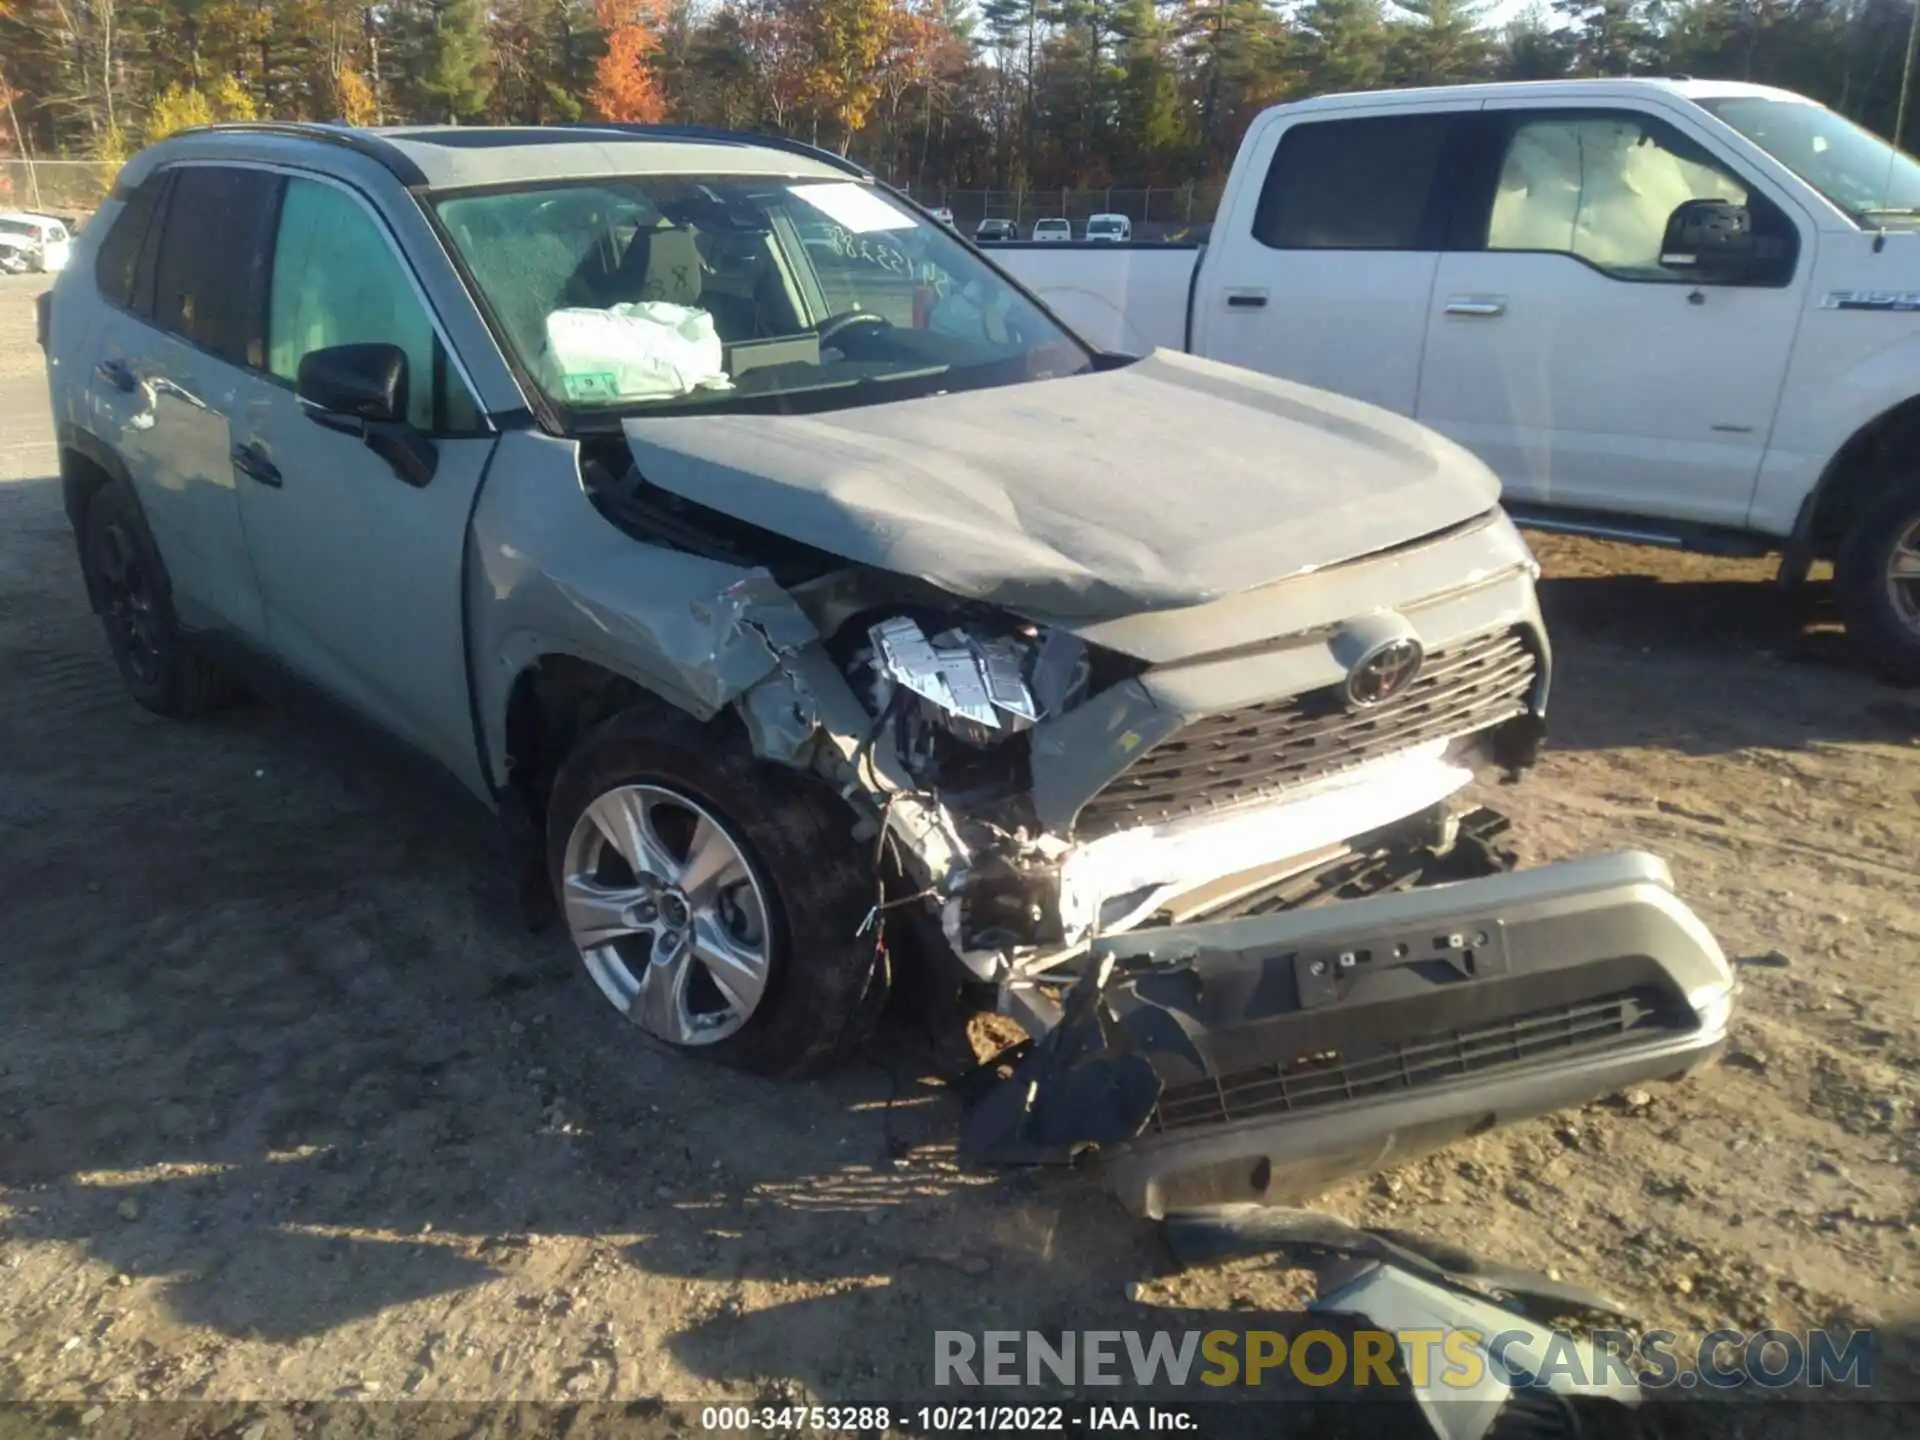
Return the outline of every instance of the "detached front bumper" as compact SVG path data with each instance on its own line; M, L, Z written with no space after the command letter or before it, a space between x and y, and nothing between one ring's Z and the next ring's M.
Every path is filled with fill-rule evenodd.
M1462 1136L1649 1081L1674 1078L1713 1058L1724 1044L1736 981L1716 941L1676 894L1663 861L1629 852L1283 914L1142 931L1102 941L1064 1001L1061 1021L966 1118L962 1152L987 1163L1056 1163L1097 1146L1121 1199L1138 1214L1234 1202L1292 1203L1354 1174L1405 1161Z

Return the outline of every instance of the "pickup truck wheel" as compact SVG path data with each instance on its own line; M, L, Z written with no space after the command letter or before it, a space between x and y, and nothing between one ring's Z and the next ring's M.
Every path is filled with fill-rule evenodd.
M560 768L548 807L548 855L557 901L589 974L613 1006L651 1036L673 1048L761 1074L794 1075L823 1068L855 1037L876 959L874 944L855 937L876 890L870 855L851 839L852 814L837 797L801 775L755 759L740 736L675 715L631 710L590 731Z
M1837 567L1836 588L1851 640L1864 660L1890 678L1906 684L1920 684L1920 481L1912 481L1879 497L1858 516L1845 541Z
M179 719L225 707L238 693L231 679L196 651L179 626L171 604L169 581L137 500L124 481L111 481L94 494L85 511L83 555L86 581L122 679L137 702L155 713Z

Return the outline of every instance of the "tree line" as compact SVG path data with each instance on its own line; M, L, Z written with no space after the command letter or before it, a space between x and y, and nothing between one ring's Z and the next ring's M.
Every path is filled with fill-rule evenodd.
M1675 73L1766 82L1810 94L1884 134L1893 133L1916 0L1558 0L1495 26L1477 0L786 0L25 0L0 1L0 151L114 160L182 126L222 119L332 119L351 123L673 121L782 132L848 153L914 190L1175 185L1221 175L1252 115L1276 102L1332 91L1508 79Z

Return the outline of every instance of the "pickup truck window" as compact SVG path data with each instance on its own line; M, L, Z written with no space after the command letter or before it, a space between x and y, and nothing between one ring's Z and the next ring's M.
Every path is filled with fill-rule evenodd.
M1259 242L1276 249L1440 250L1433 214L1436 180L1461 116L1450 114L1422 114L1294 123L1280 138L1257 204L1252 233Z
M1004 384L1088 371L1092 360L1083 347L940 225L930 224L871 185L785 176L655 175L449 193L432 207L511 357L554 406L576 417L646 408L762 408L807 394L809 409L854 405L938 389Z
M1547 251L1573 255L1621 279L1672 280L1677 277L1660 266L1661 243L1674 210L1688 200L1715 199L1746 205L1749 189L1698 147L1656 119L1623 113L1555 114L1526 119L1515 126L1506 145L1486 233L1488 250Z
M1920 162L1839 115L1815 104L1747 96L1702 99L1698 104L1764 150L1861 225L1920 224Z
M268 370L284 380L295 380L301 358L312 350L352 343L383 343L397 345L408 356L408 421L424 433L479 429L478 406L438 353L438 338L428 315L376 221L358 201L331 185L295 178L289 181L282 209L272 276L268 329Z

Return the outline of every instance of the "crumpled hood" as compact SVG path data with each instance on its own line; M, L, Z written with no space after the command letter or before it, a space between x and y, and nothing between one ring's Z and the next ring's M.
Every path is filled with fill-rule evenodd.
M1363 403L1191 356L1159 352L1110 372L801 415L714 415L627 419L623 430L646 482L809 546L1045 621L1083 623L1200 604L1419 538L1487 511L1498 501L1497 479L1469 453L1412 422Z

